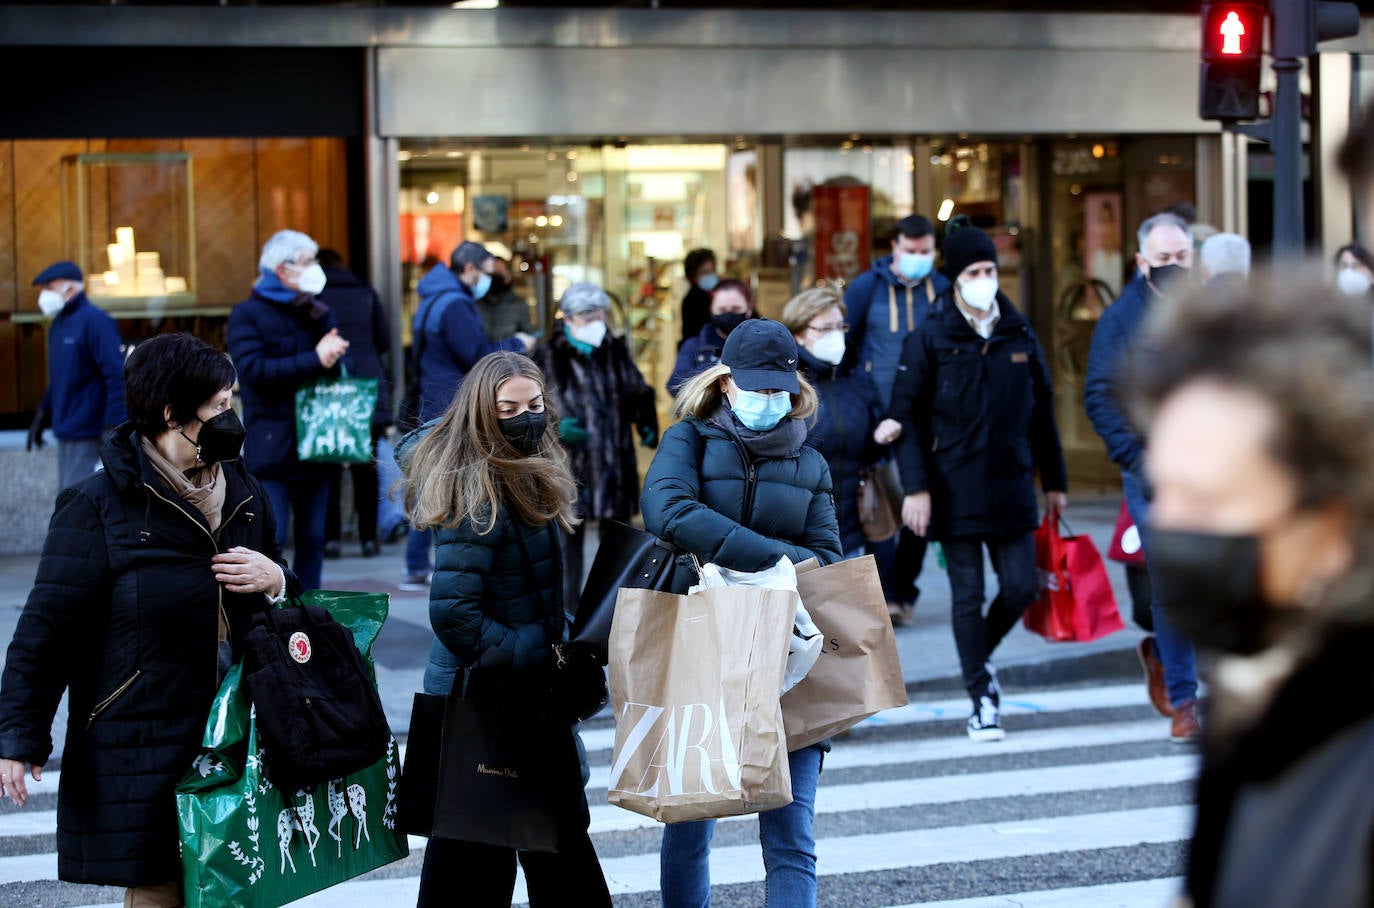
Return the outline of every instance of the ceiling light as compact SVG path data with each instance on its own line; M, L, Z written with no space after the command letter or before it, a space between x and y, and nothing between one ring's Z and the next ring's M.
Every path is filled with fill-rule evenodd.
M948 221L954 210L954 200L950 198L945 198L942 202L937 214L937 218L940 222L944 222Z

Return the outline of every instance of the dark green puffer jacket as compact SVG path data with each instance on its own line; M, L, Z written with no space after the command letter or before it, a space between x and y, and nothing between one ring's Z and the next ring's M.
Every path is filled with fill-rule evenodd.
M830 470L823 456L814 448L800 443L784 456L757 458L749 453L737 436L714 422L689 418L667 429L646 476L642 507L646 530L707 561L730 569L753 572L773 566L784 554L795 564L815 556L823 566L842 559Z

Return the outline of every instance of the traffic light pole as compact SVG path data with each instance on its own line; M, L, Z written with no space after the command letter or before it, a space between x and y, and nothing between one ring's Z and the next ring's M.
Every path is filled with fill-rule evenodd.
M1271 147L1274 159L1273 250L1276 257L1298 257L1303 254L1305 242L1302 167L1301 114L1301 93L1299 77L1302 69L1301 61L1294 58L1275 58L1272 65L1277 79L1276 95L1272 119Z

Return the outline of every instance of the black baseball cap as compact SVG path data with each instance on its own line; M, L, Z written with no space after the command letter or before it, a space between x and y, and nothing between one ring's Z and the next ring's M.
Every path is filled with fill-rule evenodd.
M798 354L794 337L781 323L768 319L757 318L747 320L731 331L722 348L721 362L730 368L733 380L738 387L747 391L780 390L795 394L800 392L797 371Z

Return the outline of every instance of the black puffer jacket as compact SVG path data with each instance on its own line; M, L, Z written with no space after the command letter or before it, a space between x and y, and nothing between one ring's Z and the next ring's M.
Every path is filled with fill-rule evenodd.
M930 492L933 512L928 536L935 539L972 535L1004 536L1034 529L1039 522L1033 475L1038 468L1044 491L1067 491L1066 471L1053 406L1053 392L1044 352L1030 324L1003 293L996 296L1001 316L990 338L984 341L970 326L949 292L938 299L934 313L905 339L894 390L890 415L902 422L904 432L897 446L904 493Z
M801 443L806 433L801 429L797 446L783 457L758 458L749 453L737 435L713 421L689 418L668 428L647 474L642 506L646 530L707 561L730 569L753 572L771 567L785 554L794 564L815 556L824 566L842 558L829 466L818 451Z
M568 339L562 319L554 324L549 341L538 349L535 357L548 379L549 389L563 418L576 417L591 437L583 443L566 445L570 468L579 485L578 514L587 519L612 518L625 521L637 512L639 501L638 467L632 425L648 428L657 437L658 423L653 391L648 387L623 340L608 334L601 345L584 354Z
M809 426L808 444L820 451L829 465L834 486L836 511L843 552L850 552L863 547L866 541L859 515L860 470L880 460L888 448L873 441L873 434L883 417L877 389L868 374L854 367L851 356L837 366L818 360L799 344L800 365L820 396L821 405L815 422Z
M265 596L229 594L214 580L211 556L237 545L261 552L279 562L272 511L260 486L237 461L224 464L226 495L221 526L213 536L202 515L169 490L143 456L131 425L125 423L106 444L102 454L105 470L60 493L32 590L8 650L0 691L0 757L41 764L49 760L54 713L64 689L69 692L70 711L58 798L58 876L66 881L124 886L161 884L180 877L174 787L196 756L217 684L217 628L221 606L237 640L251 613L268 605Z

